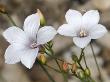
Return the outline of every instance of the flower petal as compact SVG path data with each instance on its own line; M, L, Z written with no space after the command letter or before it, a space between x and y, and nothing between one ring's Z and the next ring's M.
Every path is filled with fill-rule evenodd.
M40 28L37 35L37 43L40 44L44 44L48 42L54 38L57 33L55 29L51 26L45 26L41 28Z
M81 37L75 37L74 36L73 41L75 44L77 46L81 48L83 48L87 46L91 40L91 38L89 37L79 38Z
M40 18L38 14L39 13L35 13L35 14L30 15L25 19L24 24L24 31L32 38L36 39L36 35L40 25Z
M97 10L92 10L88 11L83 15L82 20L83 23L83 27L87 28L88 27L94 26L94 25L98 24L100 18L99 13Z
M19 50L15 49L13 45L11 45L6 49L5 56L5 63L10 64L14 64L20 62L20 56L22 55L19 54Z
M107 33L107 31L106 27L100 24L97 25L91 28L90 33L91 38L94 39L100 38L100 37L104 36L105 33Z
M66 14L65 16L67 23L71 24L75 26L79 25L80 26L81 25L82 15L80 12L75 10L69 9Z
M3 32L3 35L8 42L11 43L25 43L29 40L26 39L28 39L25 34L24 31L19 28L15 26L8 28L7 30Z
M71 37L76 36L78 35L76 34L78 29L78 27L76 27L73 25L68 24L64 24L59 27L57 32L62 35L67 36L73 36Z
M30 69L30 67L31 69L35 61L38 54L39 48L35 48L37 49L29 49L25 51L23 51L21 58L21 60L22 64L26 66L26 67Z

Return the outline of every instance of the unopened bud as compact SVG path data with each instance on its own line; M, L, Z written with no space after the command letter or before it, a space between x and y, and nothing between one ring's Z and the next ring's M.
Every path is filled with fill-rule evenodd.
M72 60L76 62L78 61L78 57L76 55L72 55Z
M79 71L81 72L78 72L79 77L82 79L86 78L85 77L85 75L83 71Z
M38 58L41 62L42 64L46 64L46 58L44 54L40 54Z
M63 71L67 72L69 68L69 67L68 63L64 62L63 61L62 69L63 67Z
M6 11L6 7L2 4L0 4L0 13L2 13L6 14L7 12Z
M42 46L38 47L40 48L39 51L40 53L44 53L45 52L45 48Z
M77 69L77 64L73 63L75 64L72 64L72 68L71 69L72 73L75 73Z
M38 15L39 13L40 21L40 25L43 26L46 24L46 21L43 14L42 13L38 8L37 11Z
M85 70L85 74L88 76L92 75L91 74L90 70L88 68L86 69Z

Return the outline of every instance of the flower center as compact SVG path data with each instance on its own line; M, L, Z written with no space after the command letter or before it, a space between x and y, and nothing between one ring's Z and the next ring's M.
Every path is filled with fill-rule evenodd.
M38 44L35 42L33 43L29 46L33 49L38 47Z
M86 37L87 36L87 32L85 30L81 30L79 33L79 36L82 37Z

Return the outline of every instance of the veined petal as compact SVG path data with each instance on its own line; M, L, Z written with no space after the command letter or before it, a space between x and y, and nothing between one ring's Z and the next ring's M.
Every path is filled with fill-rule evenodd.
M14 64L20 62L20 57L21 55L19 53L20 51L16 49L15 49L13 45L11 45L6 49L5 56L5 63L10 64Z
M26 39L28 39L25 34L24 31L19 28L15 26L8 28L7 30L3 32L3 35L8 42L12 44L13 43L24 43L22 44L27 43L28 40Z
M91 40L91 38L89 37L79 38L81 37L75 37L74 36L73 41L75 44L77 46L81 48L83 48L87 46Z
M107 31L106 27L100 24L99 24L95 25L95 26L91 28L90 32L90 36L92 39L96 39L101 37L104 36L105 33L107 33Z
M31 69L35 61L38 54L39 48L35 48L37 49L29 49L27 50L22 52L21 60L22 64L26 66L26 67L30 69L30 67Z
M36 35L40 25L40 18L38 14L39 13L35 13L35 14L30 15L25 19L24 24L24 31L32 38L36 39Z
M76 36L78 35L76 34L78 29L78 27L73 26L75 25L68 24L64 24L59 27L57 32L62 35L67 36L73 36L71 37Z
M40 44L44 44L48 42L54 38L57 33L55 29L51 26L45 26L41 28L40 28L37 35L37 43Z
M65 16L67 23L71 24L75 26L80 26L81 25L82 15L80 12L75 10L69 9L66 14Z
M90 27L94 26L94 25L98 24L100 18L99 13L97 10L91 10L89 11L88 11L83 15L82 20L83 27L87 28Z

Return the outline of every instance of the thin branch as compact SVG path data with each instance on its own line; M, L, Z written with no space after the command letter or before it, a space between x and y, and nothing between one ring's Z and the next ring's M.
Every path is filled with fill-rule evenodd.
M39 60L37 59L38 64L40 65L43 70L50 80L51 82L55 82L55 81L52 77L48 72L45 67L41 64Z
M97 68L97 70L98 70L101 82L103 82L103 80L101 72L97 61L96 56L94 52L94 50L91 42L90 44L93 55Z

